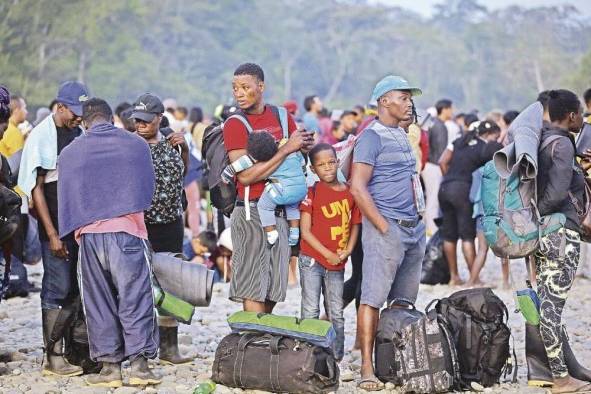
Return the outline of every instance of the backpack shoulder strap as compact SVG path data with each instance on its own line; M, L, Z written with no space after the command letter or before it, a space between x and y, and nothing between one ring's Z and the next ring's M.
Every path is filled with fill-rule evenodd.
M540 144L539 150L540 152L544 150L544 149L552 144L558 140L558 139L563 138L563 136L557 135L553 135L548 137Z
M228 118L226 121L226 122L231 119L236 119L240 121L245 127L247 131L248 135L249 134L253 132L253 128L252 127L245 116L239 113L236 113Z
M283 137L287 139L288 137L289 139L288 120L288 115L287 110L283 107L278 107L279 117L279 118L283 133Z
M282 129L284 139L289 137L288 122L288 115L287 110L283 107L281 107L270 105L270 107L273 112L275 116L279 122Z

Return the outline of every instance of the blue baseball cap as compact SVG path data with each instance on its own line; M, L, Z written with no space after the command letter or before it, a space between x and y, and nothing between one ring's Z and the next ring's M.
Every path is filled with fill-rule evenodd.
M82 109L83 103L89 99L89 92L84 84L74 81L67 81L60 85L56 99L56 101L65 105L77 116L82 116L83 111Z
M420 88L410 85L407 80L399 76L389 75L380 80L376 85L372 93L371 102L377 102L378 99L388 92L393 90L406 91L410 91L412 96L417 96L423 94Z

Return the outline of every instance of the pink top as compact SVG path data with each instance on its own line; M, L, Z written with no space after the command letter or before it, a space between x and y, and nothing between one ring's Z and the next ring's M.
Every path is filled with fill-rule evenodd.
M78 243L81 235L87 233L110 233L123 232L137 237L146 240L149 238L144 220L144 212L138 212L111 219L103 220L98 221L80 228L75 231L75 238Z

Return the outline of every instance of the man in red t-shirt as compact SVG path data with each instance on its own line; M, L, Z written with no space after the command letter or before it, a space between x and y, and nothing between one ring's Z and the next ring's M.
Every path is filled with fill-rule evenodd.
M231 284L229 297L232 301L242 302L244 311L266 312L270 314L277 302L283 301L286 294L290 248L288 244L288 228L284 210L277 209L277 229L280 238L273 246L269 248L256 208L257 201L264 189L266 180L281 164L288 155L299 150L309 150L313 144L313 133L297 130L294 119L289 115L288 120L289 139L271 160L264 162L258 162L248 169L237 174L238 200L231 216L232 240L235 249L232 257L233 267ZM283 136L280 123L270 105L264 105L263 94L265 87L263 70L257 64L247 63L241 65L235 70L232 82L233 94L240 109L255 132L268 132L279 142ZM237 119L229 119L223 126L224 144L231 163L247 153L248 129ZM250 212L250 220L246 219L245 204L249 204Z

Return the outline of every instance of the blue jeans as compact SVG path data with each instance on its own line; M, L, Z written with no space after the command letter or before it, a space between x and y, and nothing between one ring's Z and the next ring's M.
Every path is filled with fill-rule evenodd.
M320 264L308 256L301 254L299 258L300 278L302 290L301 318L318 318L320 313L319 303L321 294L324 294L326 312L337 334L333 349L336 359L341 360L344 355L344 327L343 304L344 270L336 271L331 271L326 269Z
M277 208L277 204L274 202L269 193L264 192L259 199L257 204L257 208L262 226L264 227L276 225L275 210ZM296 220L300 219L299 203L285 206L287 220Z
M42 309L58 309L72 298L78 294L77 270L78 254L78 247L75 241L63 241L70 255L65 259L54 256L50 251L48 241L41 241L41 250L44 274L43 272L41 295L41 305Z
M414 304L417 297L426 243L425 224L421 221L414 227L403 227L393 220L388 218L389 228L387 234L381 234L372 223L364 217L363 222L362 242L364 254L360 303L380 309L386 301L390 302L394 301L401 303Z

